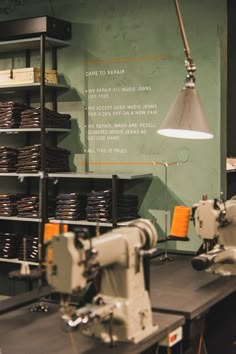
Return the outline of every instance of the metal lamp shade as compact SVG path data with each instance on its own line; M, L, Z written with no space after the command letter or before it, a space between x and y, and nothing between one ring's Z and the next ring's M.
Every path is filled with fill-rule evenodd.
M200 100L198 93L195 87L191 87L185 86L181 91L172 105L167 115L160 128L157 132L161 135L171 137L191 139L208 139L213 138L213 134L210 132Z

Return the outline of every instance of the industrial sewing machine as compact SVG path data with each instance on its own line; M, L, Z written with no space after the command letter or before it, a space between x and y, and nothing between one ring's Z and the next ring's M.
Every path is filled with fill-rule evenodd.
M215 200L208 200L206 196L199 203L193 206L193 219L196 233L203 239L202 253L192 259L192 266L197 270L203 270L205 269L213 273L225 275L236 275L236 199L233 198L226 201L214 199Z
M90 239L84 239L75 235L75 233L68 232L59 236L54 236L51 245L53 252L53 261L47 267L47 277L50 285L60 293L69 294L78 293L86 288L88 280L99 271L100 278L100 290L93 298L91 302L82 307L66 311L63 317L69 327L77 328L87 335L98 337L104 342L129 341L136 343L142 340L157 331L158 327L153 324L151 307L148 293L144 286L143 257L151 248L156 246L157 234L153 225L147 219L138 219L127 227L117 228L103 235Z

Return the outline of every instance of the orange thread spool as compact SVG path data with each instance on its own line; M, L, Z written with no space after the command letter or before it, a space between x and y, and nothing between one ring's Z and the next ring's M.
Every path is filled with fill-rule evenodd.
M188 234L188 229L189 225L190 215L191 208L184 206L175 206L174 211L171 228L170 236L173 237L186 239Z
M50 240L54 235L59 235L60 231L60 224L58 223L46 223L44 229L44 241ZM63 232L67 232L68 230L68 226L69 225L65 224L63 226Z
M46 241L51 240L54 235L59 235L60 231L60 224L56 223L55 224L51 223L46 223L44 229L44 241ZM53 260L53 252L52 248L48 247L47 256L47 261L49 262ZM65 224L63 226L63 232L67 232L68 230L68 226L69 225Z

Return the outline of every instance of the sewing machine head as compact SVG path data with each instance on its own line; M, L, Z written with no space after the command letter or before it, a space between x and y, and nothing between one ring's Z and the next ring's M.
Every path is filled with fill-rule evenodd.
M158 329L152 322L152 314L149 296L144 284L143 257L152 248L156 249L157 235L155 228L148 220L139 219L126 227L122 227L90 240L85 240L70 232L53 238L51 245L53 252L53 260L47 267L47 277L50 285L59 292L70 294L83 290L87 285L87 281L99 274L99 290L90 303L72 312L71 309L63 316L68 326L77 327L85 334L98 337L104 342L123 341L139 342Z
M76 239L76 234L71 232L67 232L62 235L54 236L52 242L50 246L53 250L53 262L48 264L47 270L47 274L48 280L52 287L58 291L62 293L72 293L82 289L85 287L87 280L85 274L87 241L80 239Z
M197 270L201 270L205 269L214 273L218 273L224 275L232 275L236 274L236 215L236 201L234 198L228 201L220 200L208 200L207 198L203 198L198 204L193 206L193 218L196 232L203 240L202 250L201 254L193 258L192 263L193 267Z

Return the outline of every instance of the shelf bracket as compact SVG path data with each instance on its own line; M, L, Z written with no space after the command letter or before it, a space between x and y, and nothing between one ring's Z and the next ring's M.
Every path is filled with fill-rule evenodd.
M53 181L54 186L55 185L59 183L59 179L58 178L54 178Z
M18 176L18 180L22 183L24 180L24 176Z

